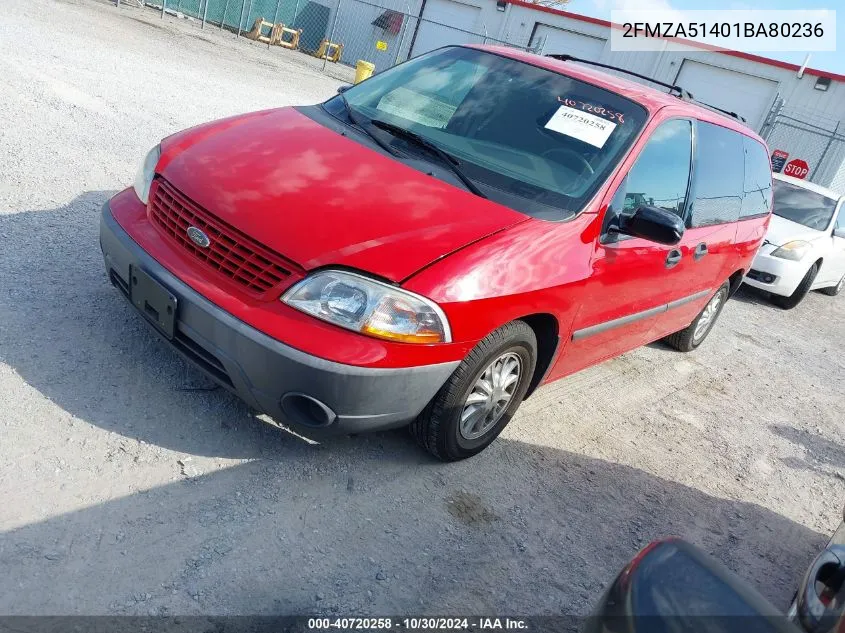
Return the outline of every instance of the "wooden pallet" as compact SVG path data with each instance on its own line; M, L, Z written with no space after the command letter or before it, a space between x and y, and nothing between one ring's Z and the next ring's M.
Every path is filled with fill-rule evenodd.
M341 57L343 49L343 44L331 42L327 39L323 39L320 44L315 56L321 59L325 59L332 62L338 62Z
M303 29L294 29L287 27L283 24L278 24L277 39L271 43L296 51L299 47L299 42ZM288 39L285 38L289 35Z
M252 29L245 36L251 39L265 43L272 43L278 36L278 27L281 25L276 25L263 19L263 17L257 17ZM265 36L262 29L269 28L270 30L270 34Z

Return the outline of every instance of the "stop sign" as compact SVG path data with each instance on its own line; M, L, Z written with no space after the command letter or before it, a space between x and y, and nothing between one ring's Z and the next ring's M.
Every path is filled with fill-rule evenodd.
M807 175L809 171L808 163L801 159L792 159L786 166L782 172L786 175L800 179L804 179Z

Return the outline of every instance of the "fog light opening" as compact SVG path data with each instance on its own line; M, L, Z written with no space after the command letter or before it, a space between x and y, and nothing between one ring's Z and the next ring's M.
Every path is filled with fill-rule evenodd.
M280 403L283 411L293 422L311 427L325 427L331 425L335 420L337 416L334 411L324 403L313 397L302 393L292 392L283 396Z

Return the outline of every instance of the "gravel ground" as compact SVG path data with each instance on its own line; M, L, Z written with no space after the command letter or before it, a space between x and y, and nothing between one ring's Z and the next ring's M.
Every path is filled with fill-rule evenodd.
M675 533L703 547L784 608L806 566L839 520L845 469L845 397L845 301L814 293L794 311L782 312L747 290L730 303L705 346L686 356L656 343L542 389L532 396L492 448L470 461L448 465L433 462L400 432L336 439L317 445L271 426L185 364L156 340L105 278L97 242L98 209L111 194L131 182L138 160L163 135L209 119L261 108L320 101L333 93L339 81L314 72L301 58L146 11L90 2L4 0L0 15L0 340L0 614L235 614L586 613L621 566L651 539Z

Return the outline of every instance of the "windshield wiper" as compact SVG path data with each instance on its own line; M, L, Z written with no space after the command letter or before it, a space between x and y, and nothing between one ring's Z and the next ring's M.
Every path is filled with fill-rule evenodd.
M427 150L441 159L473 194L483 198L488 198L477 186L473 181L469 179L460 167L460 161L442 149L437 145L425 138L414 132L388 122L377 119L372 119L369 123L373 126L388 132L395 136L403 138Z
M385 121L377 119L367 119L352 108L344 94L340 92L339 96L345 108L349 119L355 127L363 132L387 152L393 155L397 155L396 151L387 143L370 131L369 126L377 127L394 135L406 139L436 155L446 164L468 189L472 193L483 198L488 198L465 174L459 167L459 161L454 157L435 144L421 136L411 131Z
M346 110L348 117L352 124L370 138L383 149L392 155L397 155L395 150L391 146L376 135L368 128L371 121L367 120L351 107L347 99L343 93L340 93L339 96Z

